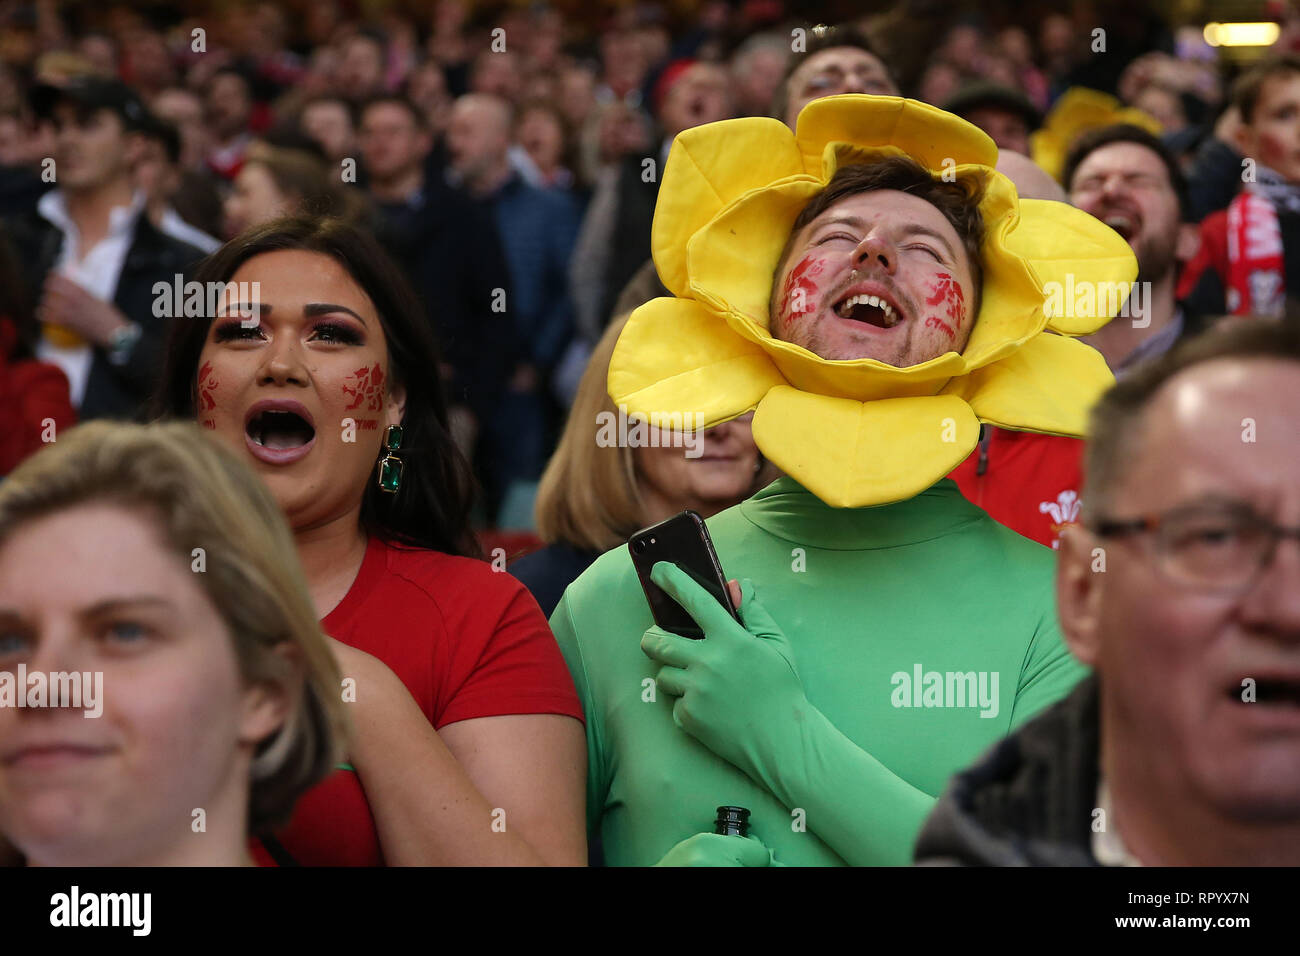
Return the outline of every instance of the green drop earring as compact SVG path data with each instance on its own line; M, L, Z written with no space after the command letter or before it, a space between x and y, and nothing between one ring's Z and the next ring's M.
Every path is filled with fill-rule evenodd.
M379 488L385 493L396 494L400 487L404 466L403 460L395 454L401 447L403 432L402 425L390 425L385 428L384 438L385 456L379 461L377 480Z

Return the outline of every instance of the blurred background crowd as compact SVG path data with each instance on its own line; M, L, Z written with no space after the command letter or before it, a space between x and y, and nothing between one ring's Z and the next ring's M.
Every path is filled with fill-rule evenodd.
M159 351L108 312L96 318L92 301L112 301L118 319L149 308L151 288L245 229L294 210L341 216L374 232L413 283L440 343L452 428L485 493L475 519L480 528L532 532L537 488L593 352L611 322L661 291L650 261L650 230L658 184L673 136L691 127L732 117L768 115L790 123L808 100L841 92L901 93L952 110L985 129L1004 151L1024 152L1058 180L1072 136L1121 119L1156 133L1192 184L1185 222L1225 209L1240 185L1240 117L1230 101L1231 80L1254 58L1300 49L1300 15L1292 3L956 2L945 0L821 4L759 0L603 4L471 2L467 0L282 0L104 3L0 2L0 327L1 476L39 444L27 422L133 416L154 386ZM49 194L99 184L107 208L126 207L127 218L110 222L97 261L53 263L44 232L77 214ZM1257 20L1263 32L1241 38L1213 22ZM89 119L106 107L123 121L102 129ZM150 223L153 246L131 231L135 215ZM842 26L828 47L820 23Z
M470 0L0 0L0 664L108 672L114 691L103 721L0 709L0 864L769 863L765 844L708 832L700 812L743 800L789 862L895 864L911 859L914 838L946 779L1054 699L1068 702L959 779L918 856L980 863L1293 863L1300 833L1294 368L1254 360L1296 358L1295 290L1300 289L1300 0L470 2ZM1079 438L1002 428L992 399L969 456L946 481L885 508L835 508L780 473L755 444L751 412L707 429L693 442L653 429L632 442L610 395L609 372L628 314L665 291L651 257L652 221L674 137L702 124L753 116L784 137L811 101L847 92L911 96L960 116L987 132L1023 203L1017 237L1090 236L1112 244L1077 254L1131 267L1122 310L1089 296L1078 317L1120 316L1085 338L1118 379L1091 434L1086 491ZM751 576L724 614L699 586L670 594L705 628L708 641L664 640L619 549L637 531L690 508L708 519L722 560ZM990 711L882 690L940 656L993 681ZM264 283L264 323L209 287ZM866 96L803 115L884 116L889 106ZM796 422L828 447L844 437L811 413ZM697 133L683 170L736 126ZM1125 820L1123 839L1097 837L1096 812ZM889 303L838 301L896 326ZM191 808L207 807L213 830L192 839ZM167 416L189 425L112 424ZM874 220L919 225L900 209Z

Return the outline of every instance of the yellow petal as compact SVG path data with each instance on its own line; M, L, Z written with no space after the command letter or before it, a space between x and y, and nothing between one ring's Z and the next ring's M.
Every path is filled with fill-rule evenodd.
M1064 336L1045 333L1035 337L1005 358L954 381L944 390L945 394L960 397L968 403L979 420L1008 429L1084 437L1088 411L1115 381L1100 353L1082 342Z
M1137 273L1137 262L1131 247L1119 234L1086 212L1056 201L1026 199L1021 202L1021 217L1017 228L1006 235L1007 250L1025 259L1043 292L1040 302L1049 329L1068 335L1091 334L1112 319L1123 304ZM1075 310L1074 305L1079 299L1070 292L1091 287L1094 307Z
M785 384L779 373L760 348L736 335L726 323L691 299L656 298L635 310L619 337L611 360L608 382L609 392L616 405L625 405L629 414L653 419L662 415L697 415L703 428L731 419L752 408L773 385Z
M979 167L978 171L985 177L986 189L979 209L986 228L981 248L982 282L979 312L963 353L966 371L999 359L1041 331L1045 324L1041 287L1024 255L1011 247L1010 242L1026 225L1026 214L1033 221L1035 211L1018 200L1014 186L1008 178L994 169ZM967 171L967 167L956 167L958 177Z
M766 330L769 324L769 301L776 267L794 221L804 206L825 187L823 182L803 175L783 180L740 197L695 234L686 247L691 295L721 312L735 311Z
M836 508L884 504L911 498L945 476L968 455L978 441L978 422L967 404L955 395L884 399L867 403L806 393L787 386L773 388L760 402L753 421L755 443L771 461L823 501Z
M665 286L677 296L688 296L686 245L691 236L729 203L746 192L803 171L791 131L780 120L758 117L722 121L686 130L675 137L664 171L652 226L652 248L655 265Z
M956 352L948 352L925 363L905 368L899 368L873 359L827 360L797 345L770 337L768 332L740 316L728 313L726 320L738 334L764 350L788 384L807 392L860 401L900 397L931 396L937 394L952 377L964 374L967 370L964 360Z
M1029 141L1031 159L1054 179L1060 182L1062 178L1066 149L1061 134L1045 127L1030 134Z
M1110 94L1083 87L1071 87L1060 96L1045 118L1043 128L1030 135L1031 156L1038 165L1059 181L1062 177L1065 158L1070 148L1079 136L1092 129L1120 123L1130 123L1144 128L1158 136L1162 133L1162 126L1155 118L1140 110L1123 106L1120 100Z
M997 149L991 138L977 127L954 115L922 102L898 97L843 94L817 99L805 106L797 118L795 138L802 156L803 170L827 180L835 169L825 167L825 148L828 143L846 143L858 148L893 147L908 154L931 170L940 172L947 166L966 164L996 165Z

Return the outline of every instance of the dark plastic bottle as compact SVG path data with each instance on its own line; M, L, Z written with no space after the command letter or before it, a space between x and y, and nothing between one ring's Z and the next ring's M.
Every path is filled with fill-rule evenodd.
M721 835L731 835L744 837L748 835L750 810L742 807L728 806L717 807L717 817L715 821L715 833Z

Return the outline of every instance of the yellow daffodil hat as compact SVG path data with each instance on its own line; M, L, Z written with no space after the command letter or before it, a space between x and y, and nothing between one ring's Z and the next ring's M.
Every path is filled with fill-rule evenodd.
M1096 128L1122 123L1136 125L1160 136L1163 131L1161 124L1149 114L1136 108L1124 106L1118 98L1102 92L1084 87L1071 87L1062 94L1046 117L1042 127L1029 135L1031 159L1059 183L1064 172L1065 160L1071 145L1084 133Z
M1113 379L1099 352L1069 337L1089 334L1113 318L1113 296L1097 295L1095 308L1057 307L1059 291L1091 283L1132 283L1137 265L1128 243L1094 217L1059 202L1019 199L1010 180L996 171L997 147L977 126L926 104L904 98L850 94L817 99L800 111L795 132L773 118L723 120L678 134L666 163L652 228L652 250L659 277L674 296L651 300L633 312L615 347L607 380L611 398L638 419L696 422L706 428L752 411L755 443L773 463L830 506L861 507L909 499L948 474L976 446L980 421L1015 430L1082 436L1088 409ZM963 354L951 351L916 366L897 368L873 359L829 360L769 334L769 299L778 259L799 211L825 187L839 166L906 153L937 176L981 172L987 185L980 207L985 226L981 306Z

